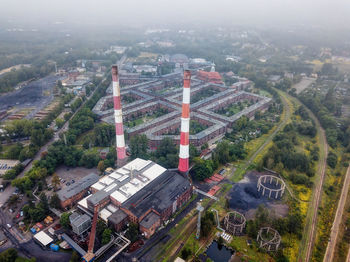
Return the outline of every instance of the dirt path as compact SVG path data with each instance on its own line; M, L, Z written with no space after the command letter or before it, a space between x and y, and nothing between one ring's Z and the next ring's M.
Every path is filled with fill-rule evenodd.
M275 136L287 123L291 116L291 110L287 101L286 97L280 94L282 99L282 102L286 110L286 114L283 120L282 121L273 132L266 140L254 153L246 162L246 163L243 168L243 170L247 170L249 166L255 159L260 152L265 149L265 148L272 140Z
M341 223L347 197L349 191L350 183L350 165L347 170L346 177L345 177L342 190L335 217L331 230L330 236L330 240L328 243L325 255L323 260L324 262L333 261L334 251L336 246L339 229ZM350 255L348 252L347 261L350 261Z
M328 153L328 145L326 139L325 132L315 115L306 107L305 107L309 114L311 118L315 121L317 129L319 130L319 140L321 153L320 156L320 160L318 164L318 168L317 173L319 176L318 181L315 181L315 185L312 198L307 215L306 219L306 223L303 236L301 243L298 261L303 261L308 262L310 259L312 253L315 235L315 228L316 230L318 211L322 193L322 188L324 180L327 162L326 161Z

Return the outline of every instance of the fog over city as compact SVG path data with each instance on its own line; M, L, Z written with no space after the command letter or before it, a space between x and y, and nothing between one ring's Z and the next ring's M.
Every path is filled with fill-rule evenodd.
M303 25L320 27L344 29L349 27L350 2L345 0L264 0L219 0L215 1L203 0L187 1L183 0L172 1L166 0L132 0L128 1L112 0L103 0L99 1L87 0L61 1L37 0L26 1L22 0L1 0L0 21L4 24L8 23L18 25L25 21L25 25L36 24L43 26L55 23L65 23L99 25L129 25L136 26L145 25L202 23L203 24L229 24L263 26Z
M103 262L158 261L181 262L209 261L214 262L244 261L265 262L350 262L350 0L0 0L0 262Z

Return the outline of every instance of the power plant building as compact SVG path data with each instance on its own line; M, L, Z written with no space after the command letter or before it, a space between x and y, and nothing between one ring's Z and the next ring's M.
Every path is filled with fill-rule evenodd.
M137 223L146 237L150 237L163 222L169 219L170 216L192 197L192 186L188 180L177 172L168 170L149 160L145 160L137 158L109 175L103 177L97 182L91 186L91 190L92 194L78 202L78 207L85 212L93 213L95 207L99 208L99 217L101 218L116 230L119 231L129 222Z

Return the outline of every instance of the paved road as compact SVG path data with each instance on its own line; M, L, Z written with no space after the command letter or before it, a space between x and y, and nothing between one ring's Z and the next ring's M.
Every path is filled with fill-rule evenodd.
M330 236L330 240L328 243L325 255L323 260L324 262L333 261L333 258L338 236L339 229L342 219L349 190L350 184L350 165L347 170L346 177L345 177L342 190L335 217L331 230ZM347 261L349 261L350 257L349 253Z

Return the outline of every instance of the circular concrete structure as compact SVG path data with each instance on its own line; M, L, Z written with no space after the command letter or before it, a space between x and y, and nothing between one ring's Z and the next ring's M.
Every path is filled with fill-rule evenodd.
M257 185L257 189L262 195L263 196L268 196L269 198L273 197L276 199L280 198L283 196L285 189L286 186L284 181L280 178L272 175L265 175L259 177Z
M243 214L240 213L236 211L232 211L234 212L230 212L225 216L224 221L224 227L227 232L233 235L238 235L242 234L244 228L246 224L246 220Z
M260 229L257 236L257 240L259 247L259 248L263 248L267 251L277 251L279 247L281 241L281 237L279 233L274 229L269 227L264 227Z

